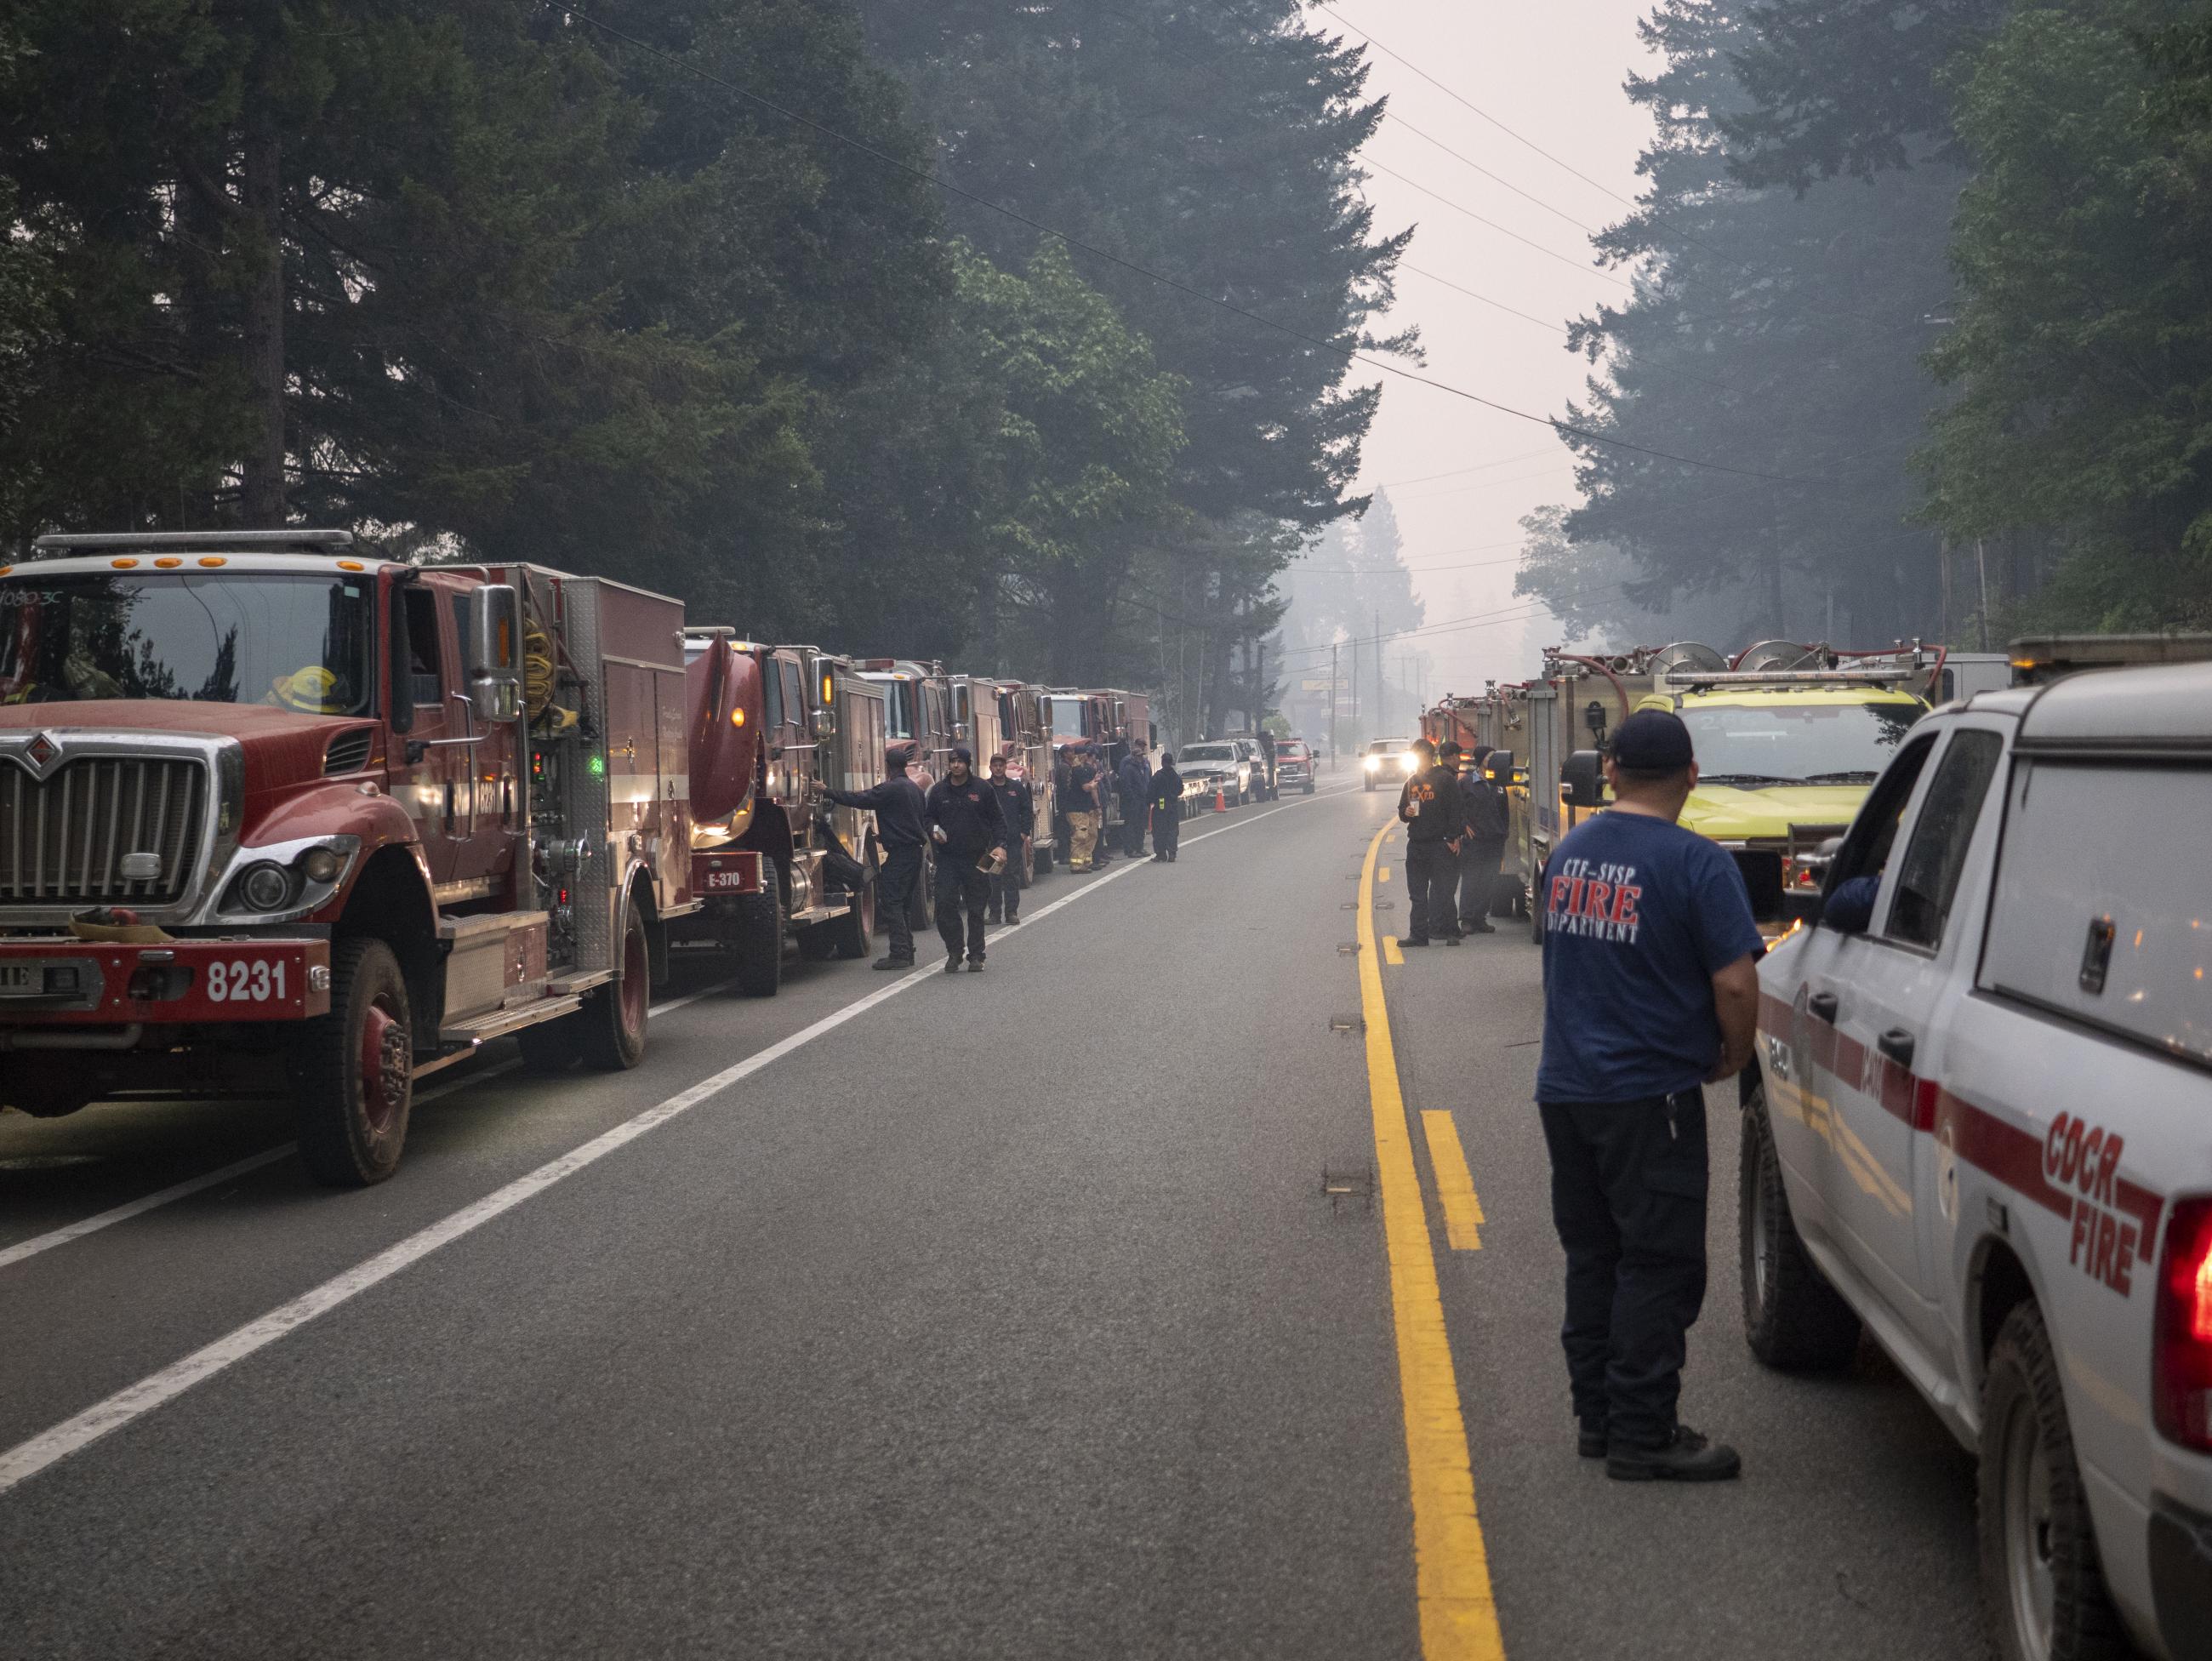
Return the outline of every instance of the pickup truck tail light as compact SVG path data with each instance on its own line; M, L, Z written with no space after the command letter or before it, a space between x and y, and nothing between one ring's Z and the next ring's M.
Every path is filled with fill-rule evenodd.
M2169 1223L2158 1277L2154 1358L2154 1420L2160 1433L2185 1446L2212 1452L2212 1197L2177 1202Z

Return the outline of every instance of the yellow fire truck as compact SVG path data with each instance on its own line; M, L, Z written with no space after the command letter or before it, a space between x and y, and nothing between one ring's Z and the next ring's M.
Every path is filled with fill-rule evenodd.
M1671 709L1690 727L1701 771L1681 822L1733 851L1761 922L1784 924L1820 891L1821 843L1841 834L1907 730L1929 708L1924 696L1940 675L1943 654L1913 645L1860 654L1779 641L1762 642L1730 659L1697 642L1594 657L1549 650L1538 680L1488 686L1480 698L1449 700L1437 713L1492 751L1485 771L1508 793L1512 824L1492 912L1528 918L1549 853L1580 816L1603 806L1599 752L1613 725L1637 709Z

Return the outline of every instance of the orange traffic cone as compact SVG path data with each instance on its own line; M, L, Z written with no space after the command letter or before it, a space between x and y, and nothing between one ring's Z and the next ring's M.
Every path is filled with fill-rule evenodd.
M1218 785L1214 806L1214 811L1218 812L1227 812L1227 807L1224 794L1221 787Z

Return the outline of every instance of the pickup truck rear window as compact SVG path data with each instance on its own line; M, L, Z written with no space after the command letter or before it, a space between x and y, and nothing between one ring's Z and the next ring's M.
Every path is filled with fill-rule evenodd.
M2212 1063L2212 865L2203 858L2204 805L2212 788L2212 770L2200 766L2160 766L2021 759L2010 782L2004 836L1980 981L1984 988L2063 1013L2201 1062Z

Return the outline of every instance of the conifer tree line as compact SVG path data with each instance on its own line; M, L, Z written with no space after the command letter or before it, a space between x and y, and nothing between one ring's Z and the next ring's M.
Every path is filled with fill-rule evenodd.
M1364 505L1348 493L1376 394L1346 390L1346 350L1370 345L1403 242L1370 225L1352 157L1376 119L1359 52L1304 25L1296 0L590 0L580 9L526 0L18 0L0 21L0 550L49 530L338 525L422 557L534 560L674 591L702 618L861 652L922 655L1059 681L1160 685L1194 727L1267 703L1264 637L1281 615L1272 579L1321 528ZM1340 349L1304 346L1237 309Z
M2036 627L2134 630L2212 627L2212 5L2188 0L1661 0L1643 25L1660 65L1627 85L1656 122L1637 203L1596 240L1602 259L1636 275L1633 297L1576 321L1573 338L1593 367L1565 418L1598 435L1732 465L1759 477L1725 477L1572 435L1582 499L1534 517L1518 591L1547 599L1572 630L1626 642L1691 618L1716 636L1779 636L1872 646L1911 635L1972 646Z

